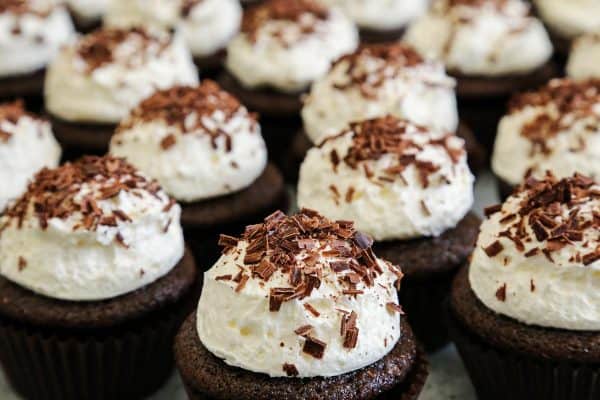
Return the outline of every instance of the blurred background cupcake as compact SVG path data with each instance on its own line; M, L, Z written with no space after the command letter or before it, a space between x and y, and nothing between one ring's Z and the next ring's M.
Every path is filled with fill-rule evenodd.
M435 349L447 342L448 336L443 320L442 303L447 294L454 273L465 262L473 247L478 232L479 218L469 213L473 203L473 177L468 167L463 140L444 130L424 127L389 116L376 119L353 123L338 135L326 139L321 145L310 150L301 168L298 189L298 206L317 210L329 218L354 221L357 229L373 237L375 241L374 249L382 258L401 265L405 275L400 293L400 301L419 340L429 349Z
M554 80L537 90L517 95L512 99L508 113L500 122L492 160L492 168L499 181L500 192L503 197L507 197L515 187L521 184L530 176L543 177L547 171L551 171L559 178L567 177L578 172L596 179L600 178L600 80L593 80L576 82L568 79Z
M49 66L45 87L46 109L51 119L57 138L65 148L69 158L83 153L102 154L106 152L110 138L119 122L131 109L157 89L164 89L180 84L197 84L198 76L190 54L181 38L164 32L150 32L143 28L103 29L82 37L78 42L64 48Z
M587 34L582 36L575 40L571 49L566 69L567 75L575 79L580 79L595 78L600 79L600 33L593 34Z
M193 247L199 266L207 268L218 258L219 250L217 243L219 234L238 235L250 221L260 220L278 209L287 209L287 195L281 175L276 167L267 163L267 151L256 116L252 114L232 96L223 90L214 81L204 80L199 87L177 87L158 92L143 101L120 124L111 142L110 151L114 156L124 157L147 175L158 180L166 192L182 203L182 222L188 243Z
M457 78L457 90L460 114L489 150L492 146L498 121L504 112L507 100L512 93L543 84L558 72L551 60L553 49L548 34L540 21L530 15L530 5L522 0L435 0L427 15L416 20L407 31L405 40L416 48L423 55L440 59L444 62L449 73Z
M109 0L109 5L105 20L106 26L127 27L144 26L154 28L178 31L184 39L192 54L195 62L203 75L214 75L222 65L227 44L239 30L242 16L242 9L238 0Z
M358 35L354 24L342 13L336 9L329 9L311 0L271 0L249 9L245 12L241 33L229 44L225 73L218 79L223 87L238 97L250 110L259 112L265 138L272 154L285 150L300 124L301 95L307 91L311 83L325 75L329 69L332 62L345 53L353 51L358 44Z
M66 4L70 12L73 21L77 30L83 33L88 33L101 26L103 17L108 7L109 0L67 0Z
M337 7L347 14L360 28L360 37L363 42L388 42L400 39L404 32L406 27L411 21L425 13L429 5L429 0L317 0L321 3L333 7Z
M60 47L73 39L75 32L67 10L63 5L53 0L12 0L0 2L0 100L4 101L24 98L29 109L40 110L42 106L42 99L45 71L47 65L57 53Z

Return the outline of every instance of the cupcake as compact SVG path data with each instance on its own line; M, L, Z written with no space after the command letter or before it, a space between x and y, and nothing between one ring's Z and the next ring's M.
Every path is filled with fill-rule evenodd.
M304 98L304 106L301 113L304 125L304 132L298 134L294 142L292 159L302 161L312 143L318 144L327 137L337 134L351 122L390 115L410 120L418 124L452 132L456 131L467 140L467 147L476 167L481 167L485 162L484 152L470 131L463 125L459 126L458 114L454 89L456 81L445 73L443 64L422 58L411 46L401 43L365 45L353 53L342 57L334 63L332 68L327 75L313 84L310 93Z
M600 319L598 294L600 262L600 218L600 185L589 178L576 174L560 180L550 174L540 180L530 179L502 205L490 207L469 266L460 272L452 287L449 316L451 332L480 398L494 400L506 399L525 400L559 399L564 400L595 399L600 391Z
M74 29L67 11L63 6L52 0L9 0L0 2L0 100L13 100L17 98L25 98L30 108L39 109L42 103L41 98L43 88L46 65L53 59L60 47L71 40L74 35Z
M600 180L600 80L590 80L577 82L567 79L552 81L539 90L516 95L511 102L509 112L500 122L492 162L492 168L499 181L500 191L503 197L507 197L515 187L522 183L530 176L543 177L549 169L559 178L570 177L575 171Z
M550 59L553 49L548 34L540 21L530 15L530 6L522 0L436 0L427 15L415 21L408 29L405 40L416 48L423 55L441 59L450 73L457 78L457 91L461 116L488 147L492 147L498 121L504 113L506 103L512 93L541 85L556 74L556 67Z
M188 51L179 37L173 37L166 33L153 33L141 28L111 29L100 30L83 37L76 43L63 49L49 66L45 87L46 109L51 119L58 139L72 153L104 153L116 126L136 104L150 95L157 89L164 89L180 84L197 84L198 76Z
M404 32L407 25L413 20L426 12L429 4L429 0L387 0L383 1L363 0L318 0L324 4L338 7L342 10L357 24L360 29L361 40L365 42L388 42L400 39Z
M434 349L447 342L447 332L442 320L442 301L446 295L455 272L465 261L472 249L478 232L479 219L469 212L473 203L473 177L468 167L463 140L448 132L420 126L391 116L354 123L338 135L327 139L319 146L310 150L301 168L298 189L298 202L300 207L314 208L329 218L354 221L357 229L373 237L375 241L374 249L381 257L394 263L402 263L405 276L400 293L400 301L417 336L428 349Z
M103 16L106 11L109 0L67 0L66 2L77 30L81 32L87 33L101 26Z
M575 1L553 0L532 0L540 17L548 27L556 49L564 55L568 54L572 41L579 36L588 33L600 30L600 3L594 0L581 0Z
M358 35L354 24L338 10L325 8L312 0L269 0L245 12L241 32L229 45L226 66L227 70L219 79L223 87L235 95L252 110L260 112L268 144L278 150L284 149L299 126L298 116L301 108L301 95L307 91L312 82L324 76L330 68L332 62L342 55L355 49L358 43Z
M375 257L369 237L356 231L351 222L329 220L310 210L302 210L291 218L278 211L259 224L248 226L241 238L222 236L221 241L225 248L222 256L204 276L204 285L196 313L191 315L182 326L175 340L176 363L190 399L239 400L285 398L289 400L346 399L417 399L427 375L426 363L400 307L394 285L399 283L402 273L398 267Z
M158 92L140 103L119 125L110 143L110 154L125 158L147 175L157 180L167 193L182 203L182 222L188 242L193 245L196 256L208 267L218 258L219 250L217 243L219 232L238 235L248 223L261 219L287 204L286 192L281 175L276 167L267 163L267 151L256 116L252 114L235 98L223 90L214 81L206 80L196 87L176 87Z
M574 43L571 50L566 69L568 76L577 79L600 78L600 64L598 64L598 60L600 60L600 33L590 34L579 37Z
M171 342L192 298L195 270L193 258L185 251L181 225L179 221L181 210L155 181L149 180L121 159L106 157L85 157L74 163L67 163L56 169L44 169L38 173L25 194L9 207L0 221L0 338L0 360L13 388L26 399L139 399L151 393L169 377L172 369Z
M162 29L175 29L179 31L190 49L196 63L202 73L211 73L220 68L224 58L227 44L239 30L242 16L242 9L238 0L155 0L151 1L141 0L109 0L109 6L105 21L108 26L126 27L137 26L146 26Z
M22 102L0 104L0 183L0 214L9 203L23 194L26 190L29 180L41 169L45 167L56 167L60 161L61 150L53 135L49 122L25 111Z

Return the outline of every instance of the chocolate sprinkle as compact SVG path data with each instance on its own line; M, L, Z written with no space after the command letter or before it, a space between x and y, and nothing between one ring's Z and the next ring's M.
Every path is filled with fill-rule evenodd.
M294 364L286 363L284 364L283 365L283 370L289 378L290 377L294 377L299 375L299 373L295 365Z

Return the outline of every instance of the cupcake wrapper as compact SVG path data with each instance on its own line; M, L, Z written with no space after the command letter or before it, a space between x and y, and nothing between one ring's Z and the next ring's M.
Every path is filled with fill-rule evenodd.
M448 295L452 281L456 271L455 270L430 280L419 281L406 279L402 281L402 285L399 294L400 303L405 311L410 324L414 332L420 343L422 343L426 351L431 352L440 348L449 342L448 328L446 322L445 316L444 302Z
M166 313L162 318L150 319L133 329L97 336L82 334L54 333L23 326L0 319L0 359L9 381L17 392L26 399L37 400L98 400L141 399L157 390L171 374L173 367L172 340L182 320L182 314L178 311L174 313Z
M456 319L449 309L448 316L450 334L458 349L480 399L495 400L589 400L600 398L600 365L588 365L563 362L555 362L534 358L508 351L502 351L493 348L466 330Z

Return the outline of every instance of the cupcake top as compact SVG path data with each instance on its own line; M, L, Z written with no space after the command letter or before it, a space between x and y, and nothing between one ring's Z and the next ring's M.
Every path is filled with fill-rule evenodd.
M537 12L549 27L551 31L565 38L574 38L582 34L600 30L600 20L598 17L600 14L600 3L596 0L571 0L567 1L561 0L534 0Z
M443 64L425 59L410 46L401 43L362 46L353 53L340 58L325 77L316 81L304 102L302 113L305 131L314 143L319 143L325 138L338 133L353 121L384 116L388 114L413 121L419 124L445 130L455 131L458 124L458 115L454 90L455 81L446 75Z
M578 172L597 178L600 177L600 80L593 80L577 82L566 79L552 81L540 89L515 96L509 106L509 113L500 122L491 166L498 177L510 184L519 184L529 175L543 176L546 170L551 170L559 177L566 177Z
M176 87L158 92L142 102L121 122L111 142L110 153L125 158L149 176L156 178L167 192L179 200L189 202L230 194L245 188L254 182L266 168L267 152L256 117L252 114L235 98L223 90L214 81L206 80L196 87Z
M526 324L560 329L600 331L600 294L596 289L600 284L600 185L591 179L578 174L560 180L550 174L540 180L531 178L502 205L490 207L486 210L488 217L483 223L477 245L471 261L469 276L471 286L476 295L488 308Z
M358 229L372 236L378 241L404 239L427 236L436 236L457 225L470 209L473 203L473 177L467 165L467 159L463 140L448 132L429 129L394 117L389 116L350 124L349 128L338 135L327 139L319 146L309 151L301 167L298 188L298 202L301 207L313 207L330 218L354 221Z
M575 79L600 78L600 33L590 34L579 37L574 43L572 47L567 66L567 75Z
M58 1L50 0L2 0L0 4L0 78L29 74L43 69L55 55L60 47L72 39L75 33L68 12Z
M331 63L341 55L354 50L358 43L358 33L352 22L343 14L337 10L331 10L319 5L314 0L269 0L264 3L250 8L245 12L242 25L242 31L229 45L226 65L229 71L246 88L271 87L283 92L296 93L307 89L311 82L323 76L329 70Z
M49 122L25 111L22 102L0 104L0 183L0 215L9 202L19 197L25 192L28 182L36 172L45 167L54 167L58 165L61 154L61 150L53 135Z
M157 89L164 89L180 84L196 84L198 80L197 73L188 50L178 36L173 37L167 33L153 33L141 28L129 29L103 29L82 37L78 42L63 49L58 56L49 66L45 87L46 107L54 116L73 122L108 123L117 123L139 102L150 95Z
M522 0L436 0L427 15L414 22L409 29L404 39L415 46L422 54L441 59L453 73L469 75L498 76L532 72L546 63L552 55L553 48L547 33L541 22L530 15L530 6Z
M104 21L108 26L127 27L144 26L162 29L177 29L185 40L193 55L199 57L211 55L224 48L234 35L239 31L242 15L242 8L238 0L109 0L109 7Z
M355 21L358 26L362 29L377 31L395 30L400 29L407 25L409 22L425 13L429 4L429 0L381 0L377 1L369 0L318 0L322 3L331 6L335 6L341 9Z
M170 271L183 256L184 248L182 230L179 222L180 208L155 182L144 177L133 167L121 159L109 157L85 157L74 163L67 163L56 169L44 169L37 174L24 195L8 208L0 221L0 275L43 296L70 301L87 301L109 299L130 292L155 281Z
M101 19L106 11L108 6L109 0L67 0L66 2L69 8L74 15L84 21L93 21Z
M399 268L375 257L371 248L371 239L355 230L351 222L329 220L310 210L303 210L290 218L279 211L265 219L263 223L248 226L241 238L222 236L220 242L225 248L223 255L204 277L204 285L197 312L197 329L201 342L207 349L230 365L274 377L301 377L334 376L356 370L376 362L393 349L400 338L400 309L395 284L399 284L402 274Z

